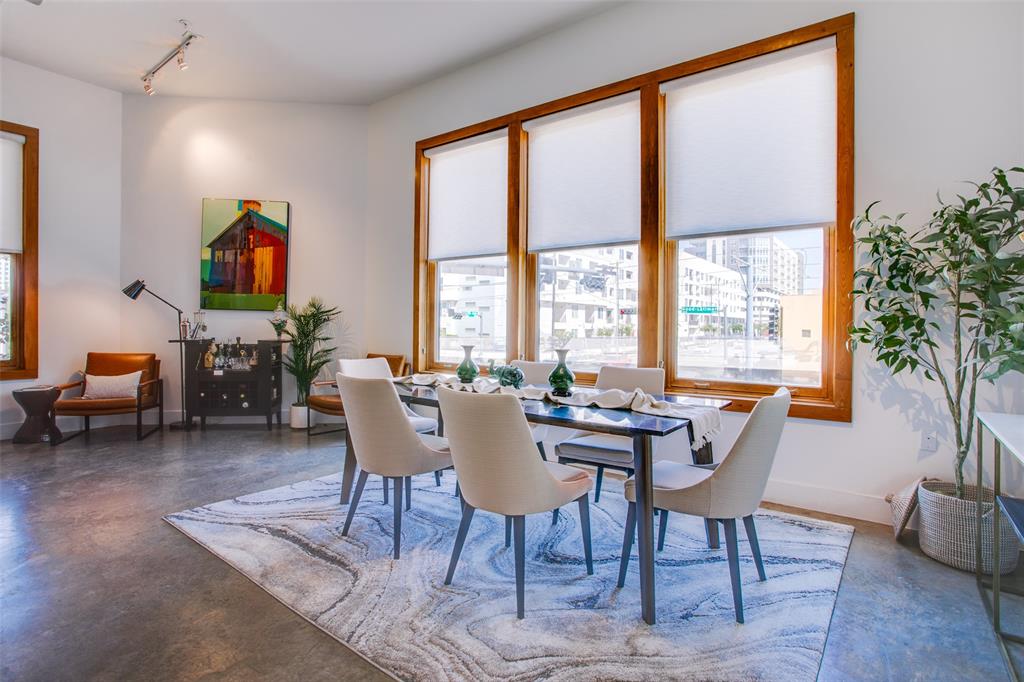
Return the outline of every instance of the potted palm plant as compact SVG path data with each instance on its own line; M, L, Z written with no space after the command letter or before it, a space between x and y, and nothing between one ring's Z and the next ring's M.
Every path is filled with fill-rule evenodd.
M912 371L939 385L951 423L955 446L953 482L924 482L919 486L921 550L937 560L967 570L975 569L976 504L979 494L986 509L991 510L994 495L990 489L978 489L964 481L964 465L975 437L977 390L981 381L992 382L1010 371L1024 372L1024 250L1019 239L1024 231L1024 187L1020 186L1024 167L993 169L991 180L972 185L974 192L947 203L939 199L939 207L923 227L909 231L900 224L905 215L872 217L873 204L853 223L863 262L855 274L855 295L863 305L863 313L850 330L854 342L868 345L877 359L895 375ZM1002 528L1001 573L1014 569L1017 560L1016 541L1008 526ZM991 563L992 520L987 514L981 537L985 560Z
M325 366L330 363L336 348L325 345L331 340L328 331L332 323L341 311L335 307L327 307L319 297L313 297L301 308L291 305L287 309L288 324L282 331L288 342L288 349L283 359L284 368L296 379L297 399L290 407L290 424L292 428L305 428L307 418L306 407L312 384Z

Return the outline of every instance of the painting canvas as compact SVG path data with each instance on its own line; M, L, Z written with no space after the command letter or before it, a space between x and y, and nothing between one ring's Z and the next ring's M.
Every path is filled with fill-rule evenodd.
M245 199L217 199L205 198L203 202L202 225L200 305L202 309L274 310L278 303L286 305L288 248L290 208L288 202Z

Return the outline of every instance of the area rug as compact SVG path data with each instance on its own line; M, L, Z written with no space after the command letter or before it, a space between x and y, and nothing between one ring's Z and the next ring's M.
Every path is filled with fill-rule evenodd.
M513 551L504 547L504 519L499 516L477 511L452 586L442 585L460 516L451 471L437 488L431 475L414 478L413 507L403 516L401 560L391 560L392 508L383 504L380 478L370 477L348 538L340 536L347 507L338 505L340 477L328 476L167 515L165 520L241 572L286 605L393 677L406 680L814 680L817 675L853 529L849 526L765 510L755 517L768 580L759 583L746 540L741 534L741 568L746 625L735 623L725 550L708 550L701 520L671 514L665 549L658 553L656 567L657 625L650 626L641 621L635 550L625 588L616 587L626 506L620 480L605 480L600 503L591 508L595 576L586 576L575 504L563 509L556 526L548 513L527 518L526 619L516 620Z

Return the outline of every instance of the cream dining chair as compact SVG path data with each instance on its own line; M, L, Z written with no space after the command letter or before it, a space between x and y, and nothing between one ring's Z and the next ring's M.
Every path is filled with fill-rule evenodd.
M394 487L393 558L400 559L400 551L403 487L411 485L411 476L438 471L453 466L445 439L435 436L417 433L404 413L403 406L390 379L352 377L338 372L337 382L345 408L349 431L360 470L342 533L347 536L369 474L382 475L385 489L390 478Z
M633 476L633 449L631 437L600 434L579 434L555 446L558 463L580 463L597 466L597 475L594 496L595 503L599 502L605 468L622 471L628 476ZM660 395L664 392L665 374L662 368L639 368L602 366L599 371L596 384L597 389L616 389L631 391L638 388L648 394Z
M462 516L445 581L446 585L451 584L474 512L478 509L503 515L511 521L513 529L517 604L517 618L524 618L525 585L525 515L550 511L576 500L578 504L587 574L593 575L589 512L589 492L592 486L590 476L581 470L537 458L529 427L518 399L510 395L482 395L439 388L438 397L442 414L448 426L448 439L463 498Z
M753 516L761 501L776 453L791 400L790 391L781 387L774 395L759 400L745 422L735 443L726 457L718 465L690 465L667 461L656 462L653 467L654 504L656 508L706 518L724 526L736 621L744 623L741 583L740 579L736 519L743 520L759 580L764 581L766 576ZM625 491L628 507L618 582L620 589L624 584L636 525L635 478L626 482Z
M524 383L528 385L543 386L548 385L548 376L558 363L552 362L529 361L516 359L512 361L511 365L520 369L524 375ZM544 460L547 460L547 455L545 450L544 441L549 435L549 429L546 425L532 424L530 426L536 446Z
M391 366L386 356L379 355L360 359L338 359L340 373L359 378L383 378L390 379L394 378ZM437 428L437 420L420 415L403 403L402 408L408 419L417 433L436 434ZM441 471L434 471L435 485L440 486L441 482ZM411 481L406 481L405 489L407 497L411 496ZM384 503L388 504L388 488L384 486L383 495ZM410 507L410 500L407 499L406 509Z

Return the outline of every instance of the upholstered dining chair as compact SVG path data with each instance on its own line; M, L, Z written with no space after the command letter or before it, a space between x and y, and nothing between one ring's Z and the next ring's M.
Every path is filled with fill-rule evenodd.
M558 363L552 362L529 361L516 359L512 361L511 365L518 368L523 372L525 384L530 385L545 386L548 382L548 376ZM549 429L547 425L531 424L530 428L536 445L543 459L548 460L544 444L545 439L549 436Z
M666 461L656 462L653 467L653 503L656 508L688 514L712 520L724 526L736 621L744 622L738 551L736 520L742 518L760 582L766 578L753 516L761 501L776 453L791 400L790 391L781 387L773 396L763 398L758 401L745 422L735 443L726 457L717 465L692 465ZM626 481L625 491L628 507L618 582L620 588L624 586L629 558L636 527L635 478Z
M337 377L338 388L345 406L348 427L360 470L342 532L347 537L369 473L382 476L386 488L389 480L393 483L394 497L393 558L400 559L401 529L403 501L403 489L414 475L434 472L453 466L445 439L435 436L417 433L405 414L402 404L389 378L358 378L338 372Z
M311 393L307 400L307 437L323 435L344 431L345 427L330 429L325 429L313 432L311 411L330 416L344 417L345 413L335 380L313 381L313 387L319 389L329 389L322 392ZM367 353L367 358L384 358L393 376L401 376L406 374L408 370L408 363L404 355L398 354L389 354Z
M633 450L632 441L629 437L601 434L579 434L555 446L558 463L580 463L597 466L597 475L594 496L595 503L599 501L605 468L624 472L628 477L633 475ZM616 389L631 391L638 388L648 394L662 394L664 390L665 371L660 368L634 368L610 366L602 366L599 371L596 384L597 389Z
M463 497L462 517L444 584L451 584L474 513L478 509L502 515L511 520L513 529L517 607L517 618L524 618L525 586L525 515L551 511L573 501L578 504L587 574L593 575L589 512L589 492L592 486L590 476L583 470L538 459L528 424L518 399L510 395L484 395L439 388L438 397L442 414L448 426L448 441Z
M138 441L163 428L163 381L160 375L160 360L153 353L119 353L91 352L87 354L85 369L81 371L81 380L57 386L62 392L81 387L81 395L70 397L61 397L54 403L54 411L57 416L83 416L83 429L63 439L66 440L90 431L90 417L97 416L131 414L136 415L136 436ZM132 397L89 398L88 376L116 376L141 372L138 384ZM151 409L158 409L158 426L144 432L142 420L143 412Z

